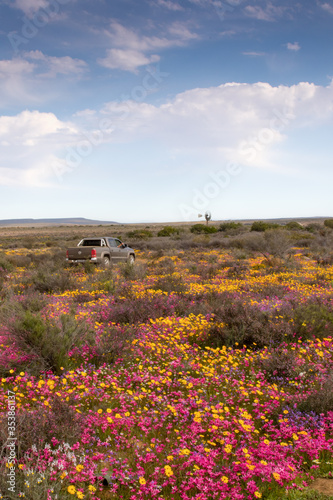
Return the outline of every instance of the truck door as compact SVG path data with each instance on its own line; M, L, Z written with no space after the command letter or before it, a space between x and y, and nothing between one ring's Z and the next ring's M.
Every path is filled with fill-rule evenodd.
M128 253L127 248L122 248L122 243L119 239L115 239L116 244L119 251L119 260L125 262L127 259L127 255Z
M114 262L116 262L120 260L121 259L120 252L120 248L117 247L117 244L115 239L113 238L108 238L108 243L110 251L111 259Z

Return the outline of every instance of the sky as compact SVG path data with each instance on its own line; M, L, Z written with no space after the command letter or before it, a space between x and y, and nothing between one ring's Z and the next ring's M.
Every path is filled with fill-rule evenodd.
M125 223L148 222L200 221L207 210L214 220L260 219L267 218L333 216L332 197L333 171L333 0L271 0L4 0L0 2L0 219L81 217Z

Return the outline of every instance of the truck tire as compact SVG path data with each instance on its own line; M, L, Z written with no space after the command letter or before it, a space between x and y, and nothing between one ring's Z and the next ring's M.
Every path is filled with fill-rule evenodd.
M134 265L135 259L136 258L132 255L129 255L128 259L127 261L129 265Z
M104 256L102 259L102 263L103 267L109 267L110 265L110 258L108 256Z

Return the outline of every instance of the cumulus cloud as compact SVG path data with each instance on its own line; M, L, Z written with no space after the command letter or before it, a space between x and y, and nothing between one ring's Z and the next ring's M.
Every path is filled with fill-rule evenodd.
M43 187L50 185L54 179L53 162L56 158L58 153L69 143L77 138L78 130L71 124L60 121L53 113L42 113L38 111L30 111L26 110L15 116L0 116L0 144L2 153L0 163L0 185L21 185Z
M169 148L178 150L204 150L212 152L221 158L243 162L256 166L267 166L267 152L283 141L291 128L312 126L333 117L333 86L323 87L308 83L302 83L292 86L282 86L274 87L267 83L259 83L254 84L228 83L218 87L189 90L176 96L173 100L159 106L131 101L120 103L108 103L102 111L114 124L113 140L122 141L126 140L130 141L149 137L164 143ZM259 143L256 154L251 154Z
M178 21L171 24L166 28L163 36L153 36L142 35L133 30L126 27L115 21L110 24L110 30L106 31L107 36L111 40L112 48L108 49L106 53L106 57L98 59L98 63L103 66L112 69L119 69L127 71L136 72L138 68L159 60L160 56L155 52L172 47L185 45L189 41L198 38L198 35L192 32L186 24Z
M291 42L287 43L287 49L292 51L296 51L296 52L300 50L301 48L298 42L290 43Z
M73 165L86 161L94 162L94 153L100 144L119 144L126 148L143 140L158 145L176 159L180 158L184 169L191 168L189 158L198 163L198 158L202 158L202 168L206 168L207 161L214 165L232 162L256 168L281 170L281 166L274 163L274 155L282 146L291 131L308 127L314 128L333 121L333 83L325 87L306 82L290 86L275 86L262 82L252 84L231 82L216 87L192 89L178 94L172 99L158 106L133 100L107 103L99 110L87 109L75 114L69 123L59 120L54 114L26 111L15 116L0 116L0 143L2 150L0 165L0 180L3 184L28 182L32 185L46 185L48 181L57 183L55 165L60 172L73 172Z

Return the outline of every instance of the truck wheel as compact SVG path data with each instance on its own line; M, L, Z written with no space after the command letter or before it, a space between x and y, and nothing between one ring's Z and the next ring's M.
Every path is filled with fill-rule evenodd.
M110 260L108 256L104 256L102 260L102 265L105 267L109 267L110 265Z
M134 265L135 259L133 255L130 255L128 258L128 264L133 265Z

